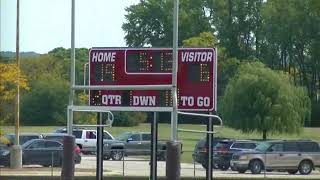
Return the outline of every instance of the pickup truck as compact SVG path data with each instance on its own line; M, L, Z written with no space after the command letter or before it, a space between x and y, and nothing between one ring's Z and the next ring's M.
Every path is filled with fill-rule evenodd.
M126 156L137 155L150 155L151 153L151 134L147 132L125 132L114 138L117 140L123 143L124 144L125 154ZM165 160L166 158L166 142L164 141L158 141L157 148L157 159L160 160Z
M81 129L73 129L73 134L75 137L75 141L76 145L80 148L82 153L85 154L91 154L96 152L97 135L97 131L95 130ZM104 130L104 135L103 145L104 143L103 149L104 159L108 160L109 159L111 158L113 160L118 160L122 159L123 155L124 143L116 140L115 139L109 132L105 131ZM64 128L56 130L56 133L67 133L67 132L66 128Z

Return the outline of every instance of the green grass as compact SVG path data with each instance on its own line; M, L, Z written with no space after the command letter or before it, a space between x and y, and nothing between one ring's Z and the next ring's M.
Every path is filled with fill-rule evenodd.
M192 155L196 142L205 137L205 134L201 133L178 132L178 138L183 144L183 152L181 159L184 162L192 162ZM291 135L285 134L279 134L268 136L268 139L310 139L315 141L320 142L320 128L304 128L303 132L299 135L295 134ZM227 138L242 139L261 139L262 135L258 133L252 133L246 134L227 127L221 128L214 128L217 132L216 136ZM129 127L120 127L104 128L115 136L123 132L130 131L138 131L151 132L150 124L140 124L139 126ZM20 132L24 132L45 133L51 132L60 127L52 126L20 126ZM170 124L159 124L158 128L158 132L159 140L169 140L171 132L170 128ZM205 131L207 126L201 125L181 124L178 128L185 129L200 130ZM0 126L0 131L3 131L5 133L14 132L14 126Z

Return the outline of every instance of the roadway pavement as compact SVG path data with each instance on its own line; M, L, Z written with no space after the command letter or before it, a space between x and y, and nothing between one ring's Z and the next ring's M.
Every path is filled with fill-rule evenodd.
M118 161L104 160L104 175L136 176L149 176L150 170L149 166L149 162L144 159L138 158L130 158L126 157L124 161ZM227 171L213 170L213 177L231 177L254 178L265 178L263 177L281 179L281 178L300 179L320 179L320 174L319 170L314 171L309 175L302 175L298 174L294 175L290 175L285 172L268 172L265 174L263 173L259 175L253 175L248 171L247 173L241 174L237 172L229 170ZM24 166L24 168L17 170L6 168L0 168L0 176L32 176L61 176L61 168L45 168L38 166ZM76 164L75 176L95 176L96 160L95 156L83 156L81 164ZM206 172L204 168L199 164L185 163L181 163L181 177L205 177ZM159 160L157 166L157 171L158 176L165 176L165 162Z

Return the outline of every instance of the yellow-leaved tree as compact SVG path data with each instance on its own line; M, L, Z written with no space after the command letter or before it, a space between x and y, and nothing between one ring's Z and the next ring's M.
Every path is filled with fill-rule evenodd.
M15 97L17 90L17 85L20 85L20 88L23 89L27 90L29 89L27 80L25 76L21 73L17 65L13 63L0 63L0 114L4 115L3 114L3 106L12 101ZM1 116L0 118L0 125L3 118ZM20 76L18 79L19 74L20 72Z

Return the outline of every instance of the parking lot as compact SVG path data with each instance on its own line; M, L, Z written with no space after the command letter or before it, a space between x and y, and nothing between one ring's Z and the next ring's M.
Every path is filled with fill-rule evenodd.
M150 172L149 169L149 161L145 158L125 157L123 161L118 161L104 160L104 175L115 175L127 177L132 176L143 176L148 177ZM213 170L213 177L226 177L259 178L274 178L307 179L320 179L320 172L318 168L309 175L302 175L298 174L294 175L290 175L286 172L271 172L263 173L259 175L254 175L249 172L243 174L239 174L238 172L229 170L225 171L217 170ZM22 170L15 171L11 169L5 168L0 168L0 176L20 175L23 176L39 176L43 175L50 176L60 176L61 172L61 168L45 168L40 166L34 165L27 165L29 166L24 166ZM96 161L96 157L93 155L83 155L81 163L76 165L75 176L95 176ZM205 169L199 164L193 163L181 163L181 177L205 177L206 173ZM158 176L165 176L165 161L158 161Z

